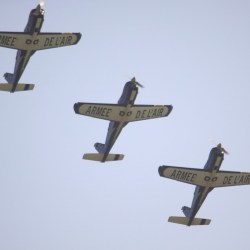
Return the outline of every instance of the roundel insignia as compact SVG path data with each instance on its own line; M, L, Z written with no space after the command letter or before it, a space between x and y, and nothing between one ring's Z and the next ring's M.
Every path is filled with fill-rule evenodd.
M31 44L36 45L39 43L39 39L37 39L33 41L31 40L33 39L26 39L26 44L29 45Z
M31 39L27 39L26 41L26 45L27 43L28 45L32 43L32 40Z
M209 176L205 176L204 179L206 181L210 181L211 178Z
M125 112L124 111L120 111L119 115L122 116L126 115L125 114Z
M33 44L36 45L39 43L39 39L37 39L33 41Z
M213 182L217 181L217 177L214 177L212 178L208 176L206 176L205 175L204 180L208 182L208 181L212 181Z

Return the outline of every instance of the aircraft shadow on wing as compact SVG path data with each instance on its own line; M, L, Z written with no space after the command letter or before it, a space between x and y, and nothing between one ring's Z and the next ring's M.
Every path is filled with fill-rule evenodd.
M0 91L14 92L17 91L31 90L34 88L34 84L30 84L18 83L28 63L30 58L37 50L41 50L60 47L73 45L78 43L81 37L81 33L40 33L44 19L44 11L43 7L40 3L36 8L31 10L29 17L28 22L25 28L24 32L0 32L0 46L13 49L17 49L16 61L14 69L14 73L5 73L4 76L8 83L0 84Z
M117 104L86 103L74 103L74 109L75 113L83 115L106 120L110 121L107 135L105 144L99 143L95 143L95 148L99 153L84 154L83 159L98 161L102 162L109 161L122 160L125 155L119 154L111 154L109 153L114 144L122 130L129 122L136 121L165 117L169 115L172 110L172 105L134 105L134 102L138 93L138 86L142 87L134 78L125 84L122 94Z
M208 160L203 169L188 168L184 167L164 166L160 166L158 170L160 176L172 179L178 181L194 185L196 186L192 203L191 207L183 206L182 210L185 216L186 217L170 216L168 221L170 222L187 225L187 226L196 225L209 225L212 220L208 219L194 218L207 196L214 188L219 187L224 187L242 185L250 185L250 173L240 172L227 171L223 171L219 170L221 165L224 158L224 154L228 152L218 143L218 146L211 149Z

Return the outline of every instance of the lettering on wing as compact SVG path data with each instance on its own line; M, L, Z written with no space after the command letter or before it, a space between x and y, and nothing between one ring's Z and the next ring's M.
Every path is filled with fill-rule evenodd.
M191 173L193 172L178 170L172 170L174 171L170 174L169 178L170 178L181 181L188 182L194 182L194 180L197 175L198 174Z
M111 115L112 109L110 108L103 107L97 106L99 107L95 106L89 106L86 112L85 113L86 115L93 116L97 116L109 118L110 113Z
M238 175L231 176L229 175L230 176L225 176L223 180L223 184L226 185L245 185L250 184L250 174L240 174Z
M136 114L136 119L142 119L153 118L162 117L163 115L164 108L160 107L162 108L154 108L142 110L138 110Z
M12 36L0 35L0 45L4 46L8 46L13 47L15 46L15 41L16 43L17 38Z
M71 45L73 41L73 36L71 35L67 35L69 36L61 35L63 36L48 37L46 38L44 43L44 47L57 47Z

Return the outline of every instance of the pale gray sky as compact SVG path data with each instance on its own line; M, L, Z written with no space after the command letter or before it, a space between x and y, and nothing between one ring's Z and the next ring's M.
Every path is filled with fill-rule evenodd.
M210 194L198 213L198 217L212 219L211 225L202 227L189 227L167 223L170 215L182 216L181 206L190 206L195 187L159 177L158 167L165 164L187 167L204 168L210 149L215 145L210 141L221 142L230 153L225 159L221 169L226 170L250 172L250 112L249 84L250 46L249 23L250 2L246 0L174 1L161 0L91 1L51 1L45 1L45 19L42 32L82 32L82 38L77 46L36 52L19 82L36 84L33 91L13 94L0 92L1 129L0 188L0 249L7 250L63 250L102 249L106 250L197 249L246 249L250 225L249 207L250 186L215 189ZM171 114L166 118L129 124L122 132L111 152L126 154L123 161L104 164L81 160L83 154L95 152L93 143L104 142L109 122L74 114L74 102L97 102L116 103L120 97L124 84L134 76L146 87L139 90L136 104L172 104L174 108ZM0 31L23 31L30 11L39 3L34 0L19 1L9 0L1 4ZM1 62L0 73L13 72L16 51L0 47Z

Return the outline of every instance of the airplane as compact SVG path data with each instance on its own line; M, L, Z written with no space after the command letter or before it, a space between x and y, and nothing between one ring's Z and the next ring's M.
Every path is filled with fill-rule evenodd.
M177 181L184 182L189 184L196 185L193 199L191 207L183 206L182 210L185 216L186 217L170 216L168 220L169 222L181 224L189 226L194 225L209 225L211 221L210 219L195 218L196 215L207 196L214 188L219 187L224 187L242 185L250 185L250 173L244 172L222 171L220 169L222 162L224 158L224 154L228 154L228 152L223 148L221 144L218 144L217 147L212 148L210 152L208 160L203 169L199 169L182 167L164 166L160 166L158 170L160 176L172 179Z
M121 132L124 127L130 122L164 117L169 115L172 110L172 105L134 105L134 103L138 93L138 87L144 87L139 83L138 83L134 77L130 81L125 84L122 94L117 104L86 103L81 103L79 102L74 104L74 109L75 113L83 115L106 120L110 121L107 135L105 144L99 143L95 143L94 146L98 153L84 154L83 159L103 162L108 161L112 161L121 160L125 157L121 154L111 154L109 153L114 144Z
M44 13L43 4L39 3L36 8L31 10L29 17L28 22L23 32L0 32L0 46L13 49L17 49L16 60L14 71L14 73L5 73L4 76L8 83L4 83L0 84L0 91L5 91L13 93L13 92L18 91L32 90L34 88L34 84L28 84L18 83L28 63L31 56L38 50L54 48L65 46L73 45L78 43L81 37L81 33L40 33L41 28L44 20Z

